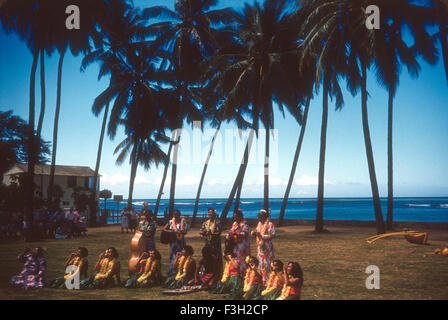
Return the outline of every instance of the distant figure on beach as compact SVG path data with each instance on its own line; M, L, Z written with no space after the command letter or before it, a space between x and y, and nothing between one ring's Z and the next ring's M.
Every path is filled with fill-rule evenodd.
M257 249L257 255L259 263L259 269L263 278L263 282L266 286L267 281L269 280L269 276L271 272L271 264L276 258L273 243L273 239L275 235L275 229L274 225L270 220L268 211L262 209L259 213L258 218L259 222L256 228L251 234L256 237Z
M121 233L123 233L125 229L127 234L129 231L129 223L130 217L129 208L127 207L123 209L121 213Z
M250 230L248 222L244 219L243 215L243 211L241 209L237 209L234 213L234 221L230 230L226 235L226 246L231 248L233 252L233 256L238 260L240 271L241 276L244 277L246 270L247 266L245 262L245 258L250 255L250 242L249 238Z
M208 215L209 219L202 224L200 232L199 232L202 237L205 238L205 247L210 247L212 254L218 258L218 265L219 267L218 272L219 278L222 273L222 260L221 237L222 228L220 220L217 217L217 211L213 208L208 208Z
M43 251L41 247L37 247L31 252L29 248L25 248L23 253L18 256L18 260L22 263L24 263L23 268L19 275L13 276L9 281L10 285L17 287L22 287L27 289L32 288L41 288L45 287L45 283L46 261L43 257Z
M135 233L137 225L137 213L134 207L132 207L130 211L129 218L129 228L131 232L131 233Z
M170 253L169 251L170 261L168 273L168 277L174 275L177 271L172 267L176 259L176 254L182 251L186 244L185 235L188 231L188 226L186 220L183 218L181 218L181 214L179 210L175 209L173 213L173 216L164 227L163 231L173 234L173 240L170 244Z

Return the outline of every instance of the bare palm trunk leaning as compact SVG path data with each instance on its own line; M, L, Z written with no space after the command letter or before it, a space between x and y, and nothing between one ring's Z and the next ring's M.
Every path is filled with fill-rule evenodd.
M306 126L309 108L311 99L308 97L305 107L302 125L293 161L291 171L288 182L283 199L280 211L278 224L281 226L284 224L284 215L290 192L294 178L296 170L301 149L304 137Z
M249 157L251 147L254 136L255 131L251 128L249 134L244 153L243 159L240 165L240 167L232 188L228 198L225 206L221 214L220 219L224 222L231 207L238 187L241 189L243 180Z
M110 103L108 101L104 112L102 124L100 136L98 147L97 156L94 175L93 180L92 192L91 197L91 204L89 222L89 226L93 227L96 225L97 203L97 192L98 180L99 170L101 159L102 150L104 138Z
M363 128L367 160L372 192L376 224L377 234L385 233L385 227L383 219L378 187L373 156L373 153L370 135L368 119L367 98L368 98L367 89L367 74L366 65L362 62L361 69L361 87L362 109L362 124Z
M328 93L329 89L328 76L324 75L323 92L323 106L322 117L321 130L320 149L319 164L318 183L317 206L315 226L315 232L319 233L324 231L323 214L324 199L325 169L326 138L327 134L328 114Z
M270 153L269 155L270 141L270 132L269 125L267 129L266 127L265 138L265 151L264 172L264 209L267 210L269 209L269 159Z
M26 188L25 214L25 218L27 222L32 222L33 218L34 186L34 174L36 157L35 142L34 126L35 118L35 81L38 58L38 50L33 55L33 59L30 78L30 96L29 109L28 132L29 136L28 147L28 170L27 177L28 181Z
M133 195L134 184L138 165L138 159L137 155L139 147L138 145L134 145L131 156L131 173L129 187L129 193L127 202L127 206L129 209L132 205Z
M387 145L388 151L387 150L388 156L388 200L387 211L386 230L393 230L393 199L394 195L393 188L393 98L394 94L392 90L393 89L389 89L388 106L388 141Z
M176 130L176 136L173 157L171 176L170 192L169 207L169 213L172 213L174 209L175 193L175 187L177 170L178 154L179 145L181 133L180 130Z
M448 49L447 30L446 25L448 22L444 19L446 19L446 15L443 13L448 9L443 7L448 6L448 4L446 4L446 5L439 0L435 0L436 9L438 13L438 22L440 34L441 44L442 50L442 54L444 62L445 72L447 84L448 86Z
M170 162L168 161L165 166L161 183L154 211L154 215L157 216L158 210L163 192L165 182L167 175L167 173ZM167 155L168 159L172 158L171 157L171 153L173 145L173 142L170 142L170 143Z
M200 196L205 176L208 166L213 150L216 138L220 129L221 123L221 121L218 126L212 139L207 157L204 165L199 184L196 197L194 209L191 224L193 226L195 222L197 214L199 204Z
M45 57L45 53L43 49L41 49L40 54L40 74L41 96L41 106L38 123L36 136L39 138L41 137L41 132L43 124L43 121L45 113L46 96L45 93L45 65L44 61Z
M61 86L62 70L63 62L66 50L61 51L58 66L57 89L57 96L55 114L53 131L52 154L49 182L48 201L50 203L52 203L53 190L56 159L57 146L58 132L58 127L59 117L61 102Z

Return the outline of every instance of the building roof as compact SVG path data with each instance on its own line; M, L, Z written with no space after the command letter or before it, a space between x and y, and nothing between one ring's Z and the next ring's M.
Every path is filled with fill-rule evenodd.
M90 167L84 166L75 166L55 165L55 176L66 176L89 177L94 177L94 171ZM10 175L14 175L24 173L26 173L28 169L28 164L17 163L10 169L4 174L5 176ZM34 171L36 175L50 175L50 171L51 167L50 165L36 164Z

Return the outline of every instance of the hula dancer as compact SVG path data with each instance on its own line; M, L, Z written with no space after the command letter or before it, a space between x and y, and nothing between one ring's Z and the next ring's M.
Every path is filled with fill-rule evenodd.
M182 287L187 285L189 281L193 279L196 269L196 264L192 256L194 252L193 247L186 245L181 252L176 253L176 258L173 264L173 268L176 269L177 267L177 274L174 276L169 276L165 283L165 287L171 289L178 289Z
M214 250L206 245L202 250L202 257L199 261L197 265L195 275L193 280L190 280L189 285L201 285L201 288L207 290L214 286L218 279L218 259L214 254ZM202 270L202 275L201 272L201 268Z
M263 288L262 276L258 269L258 262L257 258L250 256L246 257L246 263L248 266L245 277L244 282L242 299L247 300L251 300L256 297L259 296Z
M218 267L219 265L218 274L219 278L222 273L222 260L221 239L221 235L222 229L220 220L217 217L217 211L213 208L208 208L208 215L209 219L202 224L200 232L199 232L202 237L205 238L205 246L209 247L213 250L212 254L216 256L218 260Z
M272 271L269 277L266 288L261 292L260 296L256 297L256 300L274 300L281 296L282 291L284 283L284 275L283 271L284 265L280 260L274 260L271 264Z
M225 252L224 258L226 262L221 280L216 283L215 287L211 291L211 293L218 294L229 294L229 297L237 296L240 295L241 290L242 286L242 280L239 271L239 265L237 260L232 257L232 252L229 250Z
M64 269L71 265L77 267L77 269L73 270L68 274L62 277L56 278L50 285L50 287L55 288L59 288L64 289L66 288L65 281L76 273L78 273L80 281L87 279L88 262L87 258L88 254L88 250L83 247L79 247L76 254L72 252L65 264Z
M120 281L120 264L118 260L118 253L114 247L110 247L104 252L100 254L99 259L94 268L95 273L90 277L84 281L80 281L81 289L92 289L107 288L115 285L116 280L119 285Z
M151 250L149 253L149 257L144 262L140 262L140 265L143 265L143 270L130 278L127 282L125 286L127 288L141 288L154 286L160 284L162 279L161 272L161 257L160 253L156 250Z
M274 225L270 220L269 216L269 212L263 209L264 210L260 210L258 217L259 221L255 231L252 232L252 235L256 237L257 249L257 255L259 263L259 270L262 275L263 279L263 283L265 287L269 279L269 275L271 272L271 265L272 261L276 259L273 243L273 239L275 235L275 229Z
M232 256L238 260L240 271L240 275L243 277L245 274L247 266L245 262L245 258L250 255L249 225L247 221L244 219L242 209L237 209L234 213L234 221L230 230L226 235L226 240L227 246L233 250Z
M300 300L301 294L301 288L303 284L303 274L302 270L300 266L297 262L289 262L287 268L284 267L284 286L281 293L281 296L275 300Z

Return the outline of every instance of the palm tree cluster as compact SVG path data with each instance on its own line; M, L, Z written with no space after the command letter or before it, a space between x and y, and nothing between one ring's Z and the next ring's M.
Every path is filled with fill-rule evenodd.
M245 151L221 218L226 218L231 206L238 207L252 143L258 136L260 127L265 128L264 207L269 209L269 154L270 130L275 128L274 114L277 109L284 117L286 109L301 127L293 162L281 209L279 223L282 224L304 137L311 102L321 89L323 97L317 199L316 232L324 231L323 214L326 142L329 102L334 100L336 110L344 106L342 84L354 96L360 93L361 119L378 234L393 226L393 104L403 66L414 77L419 75L421 60L434 65L442 54L448 83L448 51L447 40L448 8L443 1L379 0L375 3L380 9L380 29L366 28L368 0L266 0L262 3L245 4L241 11L230 8L217 8L218 0L175 0L174 10L161 6L139 9L128 0L63 0L55 2L51 0L7 0L0 10L3 27L8 32L16 32L27 44L33 55L31 72L29 118L29 175L32 180L35 155L34 138L40 135L45 108L44 56L59 52L56 113L54 127L52 161L53 169L56 161L58 120L61 104L61 76L64 56L69 48L73 55L84 54L81 70L96 62L100 65L98 78L109 77L109 85L93 102L92 110L95 116L103 115L94 180L95 191L105 133L113 140L119 127L124 127L125 139L116 146L117 165L128 159L131 167L128 204L132 203L133 187L138 167L163 164L165 168L155 210L157 214L169 165L171 172L169 211L174 207L178 151L183 127L201 121L216 129L199 182L193 216L194 223L205 176L216 137L223 123L232 123L242 130L249 130ZM388 93L388 204L386 225L381 208L368 117L367 78L372 69L378 82ZM82 16L82 28L76 32L56 31L48 24L65 18L65 6L76 5L89 14ZM35 76L39 59L41 68L41 107L37 133L34 129L35 115ZM95 224L96 201L92 201L90 223ZM162 144L169 144L168 153L163 151ZM33 189L29 188L28 199L32 199ZM412 39L405 42L404 32Z

